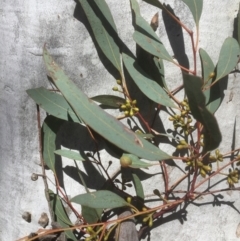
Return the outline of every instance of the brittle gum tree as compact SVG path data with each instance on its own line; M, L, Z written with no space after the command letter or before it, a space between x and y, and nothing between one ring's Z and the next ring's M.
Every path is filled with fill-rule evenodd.
M189 66L171 56L155 32L158 27L158 14L154 15L150 24L142 17L137 0L129 0L134 30L133 39L136 43L136 54L132 52L120 38L108 5L104 0L78 0L87 18L92 38L101 53L101 59L109 72L116 80L112 95L99 95L92 98L87 97L67 76L51 56L45 44L43 51L43 57L49 78L53 86L52 90L41 88L26 90L30 97L48 113L41 126L40 113L38 108L39 139L43 174L52 221L57 222L57 229L40 230L26 239L30 241L51 235L60 240L60 234L63 230L68 240L139 240L154 227L162 228L158 222L159 218L170 215L185 204L191 203L201 196L214 194L229 190L239 191L239 172L238 165L240 161L239 148L235 148L233 137L233 148L226 153L222 153L221 149L217 149L222 140L221 132L214 114L221 104L223 97L220 83L226 80L226 76L236 68L239 60L240 23L236 30L238 34L237 40L229 36L223 43L216 66L206 51L199 46L199 23L203 6L203 0L182 0L187 6L196 26L194 30L189 29L174 13L169 6L156 0L144 0L177 23L182 30L187 32L191 40L193 60L193 64ZM75 129L77 123L83 130L87 131L94 144L94 150L60 150L56 144L57 133L66 122ZM81 183L86 191L70 199L64 188L59 183L57 168L59 164L55 158L60 156L72 159L75 164L75 170ZM89 185L81 169L78 165L79 160L97 167L99 180L104 180L104 184L95 191L89 190ZM147 196L142 183L141 169L153 167L160 170L156 175L160 176L152 195ZM164 68L166 61L176 66L181 70L182 76L176 76L181 84L172 89L169 88ZM119 159L119 171L112 176L109 171L112 163L105 164L99 149L104 149ZM161 131L156 124L161 113L168 115L169 122ZM167 140L167 144L172 146L173 152L169 153L159 147L162 136ZM72 210L79 224L73 223L66 211L66 207ZM171 165L176 166L177 174L173 180L167 168ZM45 171L46 166L53 172L54 179L47 177ZM220 180L226 180L226 189L218 188ZM49 180L55 183L56 191L48 189ZM201 71L197 71L197 58L201 63ZM155 201L153 206L148 203L151 197ZM110 114L106 109L115 109L114 114ZM132 187L136 191L129 192L127 187ZM239 14L236 22L240 21ZM79 204L79 208L74 204ZM152 175L147 176L151 179Z

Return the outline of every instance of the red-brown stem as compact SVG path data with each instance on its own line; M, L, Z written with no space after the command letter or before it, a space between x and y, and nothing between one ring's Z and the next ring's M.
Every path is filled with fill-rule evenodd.
M175 16L163 5L163 9L178 23L184 30L185 28L185 31L189 34L190 34L193 32L185 26L179 19Z
M216 190L205 192L193 192L193 194L202 195L207 195L216 193L226 191L239 191L240 189L240 187L236 187L238 188L227 188ZM187 193L187 191L177 190L179 191L174 191L171 193Z
M168 187L169 183L167 170L165 161L164 160L160 162L159 162L161 166L163 171L163 175L165 184L165 195L164 199L167 200L168 200ZM164 201L163 199L164 203L167 203Z
M63 199L71 209L79 220L81 220L85 223L86 223L84 219L77 211L72 205L68 198L61 189L61 187L60 187L58 179L56 175L54 175L55 177L56 186L58 191L60 192L63 197Z
M192 45L193 53L194 68L193 75L196 75L196 69L197 71L196 64L196 50L194 45L193 32L189 33L190 35Z
M149 133L151 132L151 129L149 125L142 116L139 112L135 115L137 115L139 117L146 127Z

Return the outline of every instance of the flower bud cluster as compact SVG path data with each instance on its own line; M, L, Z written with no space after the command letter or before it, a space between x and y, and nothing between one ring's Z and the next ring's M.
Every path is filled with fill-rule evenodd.
M169 118L170 121L173 121L173 125L175 130L177 130L179 127L183 133L187 136L195 129L195 127L191 125L192 121L192 118L190 114L189 115L190 110L189 106L188 101L189 100L185 99L180 104L182 108L181 111L180 115L178 115L176 114L170 117Z
M229 172L227 179L227 181L230 187L234 187L234 184L237 183L238 183L239 177L239 170L237 168L234 170Z
M209 164L205 164L201 161L203 160L199 160L191 159L190 158L185 161L187 166L189 167L193 167L197 166L199 168L199 172L201 176L205 178L207 173L209 173L212 169L210 165Z
M210 155L209 158L211 162L215 162L218 161L222 162L223 160L223 156L220 152L219 149L216 149L215 151L215 155Z
M139 113L139 108L136 107L137 101L138 100L129 101L131 100L126 100L125 104L122 104L120 107L122 111L124 111L125 116L130 116L130 117L134 116L138 111Z

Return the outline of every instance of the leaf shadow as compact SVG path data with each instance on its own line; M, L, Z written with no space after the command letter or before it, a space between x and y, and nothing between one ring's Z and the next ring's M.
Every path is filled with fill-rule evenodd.
M185 52L184 38L183 36L182 27L170 16L165 12L167 11L162 11L162 15L166 31L168 38L174 54L174 57L177 59L178 63L188 69L189 69L189 61L187 56ZM170 11L175 17L179 19L170 5L165 5L165 6L169 12Z

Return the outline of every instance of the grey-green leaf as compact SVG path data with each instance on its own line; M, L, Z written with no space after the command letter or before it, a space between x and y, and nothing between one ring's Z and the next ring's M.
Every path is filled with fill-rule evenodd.
M139 66L133 58L128 55L123 53L122 55L123 57L123 61L126 68L133 80L142 92L150 99L157 103L165 106L170 107L176 108L176 107L173 102L161 86L160 86L145 73L144 72Z
M204 149L205 151L209 151L214 149L218 147L222 139L221 135L216 118L209 112L205 105L205 97L203 93L202 92L202 81L200 77L191 75L184 73L183 72L184 87L186 94L188 98L190 109L195 119L196 119L203 124L205 130L204 135Z
M47 116L44 121L42 129L43 129L43 157L44 161L49 168L55 173L55 157L54 152L56 149L56 144L55 144L57 133L64 121L53 116Z
M74 160L84 161L84 158L77 152L69 150L64 150L60 149L53 152L56 154L67 158Z
M50 203L51 207L56 218L54 221L58 222L62 228L68 228L73 225L70 220L64 208L61 200L58 195L49 190L48 195L49 193ZM75 236L71 230L67 230L69 231L65 231L66 236L70 238L72 240L77 241L76 237Z
M134 173L132 173L133 181L134 186L136 191L137 196L143 199L145 198L144 193L143 187L141 181L138 176Z
M240 51L238 42L233 38L232 37L228 37L224 42L221 49L220 53L219 58L216 69L217 74L215 82L216 81L217 81L230 73L236 66L239 60Z
M120 207L129 206L129 202L128 204L123 198L112 192L107 190L101 190L99 191L88 193L78 195L71 199L71 203L72 202L88 207L95 208L100 208L104 209L109 208L115 208Z
M91 99L104 105L104 106L108 106L114 108L118 108L123 104L125 103L125 99L117 96L111 95L99 95L97 96L91 97Z
M203 0L182 0L189 8L192 14L197 27L199 26L199 21L201 16L203 5Z
M136 28L135 29L140 31L140 32L144 33L154 40L159 42L161 43L157 35L152 28L148 22L140 15L140 11L139 6L136 0L130 0L131 4L132 11L134 11L135 19Z
M214 71L215 67L213 62L207 52L203 49L199 49L199 52L201 60L202 71L202 75L204 82L204 88L208 87L212 82L210 76ZM206 98L206 102L207 104L210 98L210 88L209 88L203 92Z
M79 0L80 3L86 15L94 35L97 42L99 46L105 55L117 70L121 73L120 55L119 48L114 35L117 35L117 31L110 11L108 6L104 0L99 1L95 0L88 1L84 0Z
M137 136L137 135L120 122L118 121L112 116L105 112L97 105L92 101L83 93L77 87L65 74L53 60L44 47L44 60L50 76L51 76L52 80L57 87L71 106L77 116L99 134L123 150L129 153L135 154L142 158L149 160L158 160L169 159L170 156L142 138Z
M160 58L171 62L174 63L173 59L167 51L163 44L161 42L157 41L142 33L138 31L135 31L133 35L133 38L135 42L145 50L154 56L156 56Z
M61 119L68 121L71 119L75 122L80 122L78 118L72 110L70 105L67 102L62 95L56 93L45 89L45 88L41 87L40 88L32 89L27 90L28 95L42 108L49 114Z
M102 208L98 209L96 209L85 206L82 205L82 215L86 221L86 222L92 224L90 223L95 223L99 220L101 219L101 215L103 211L103 209Z

